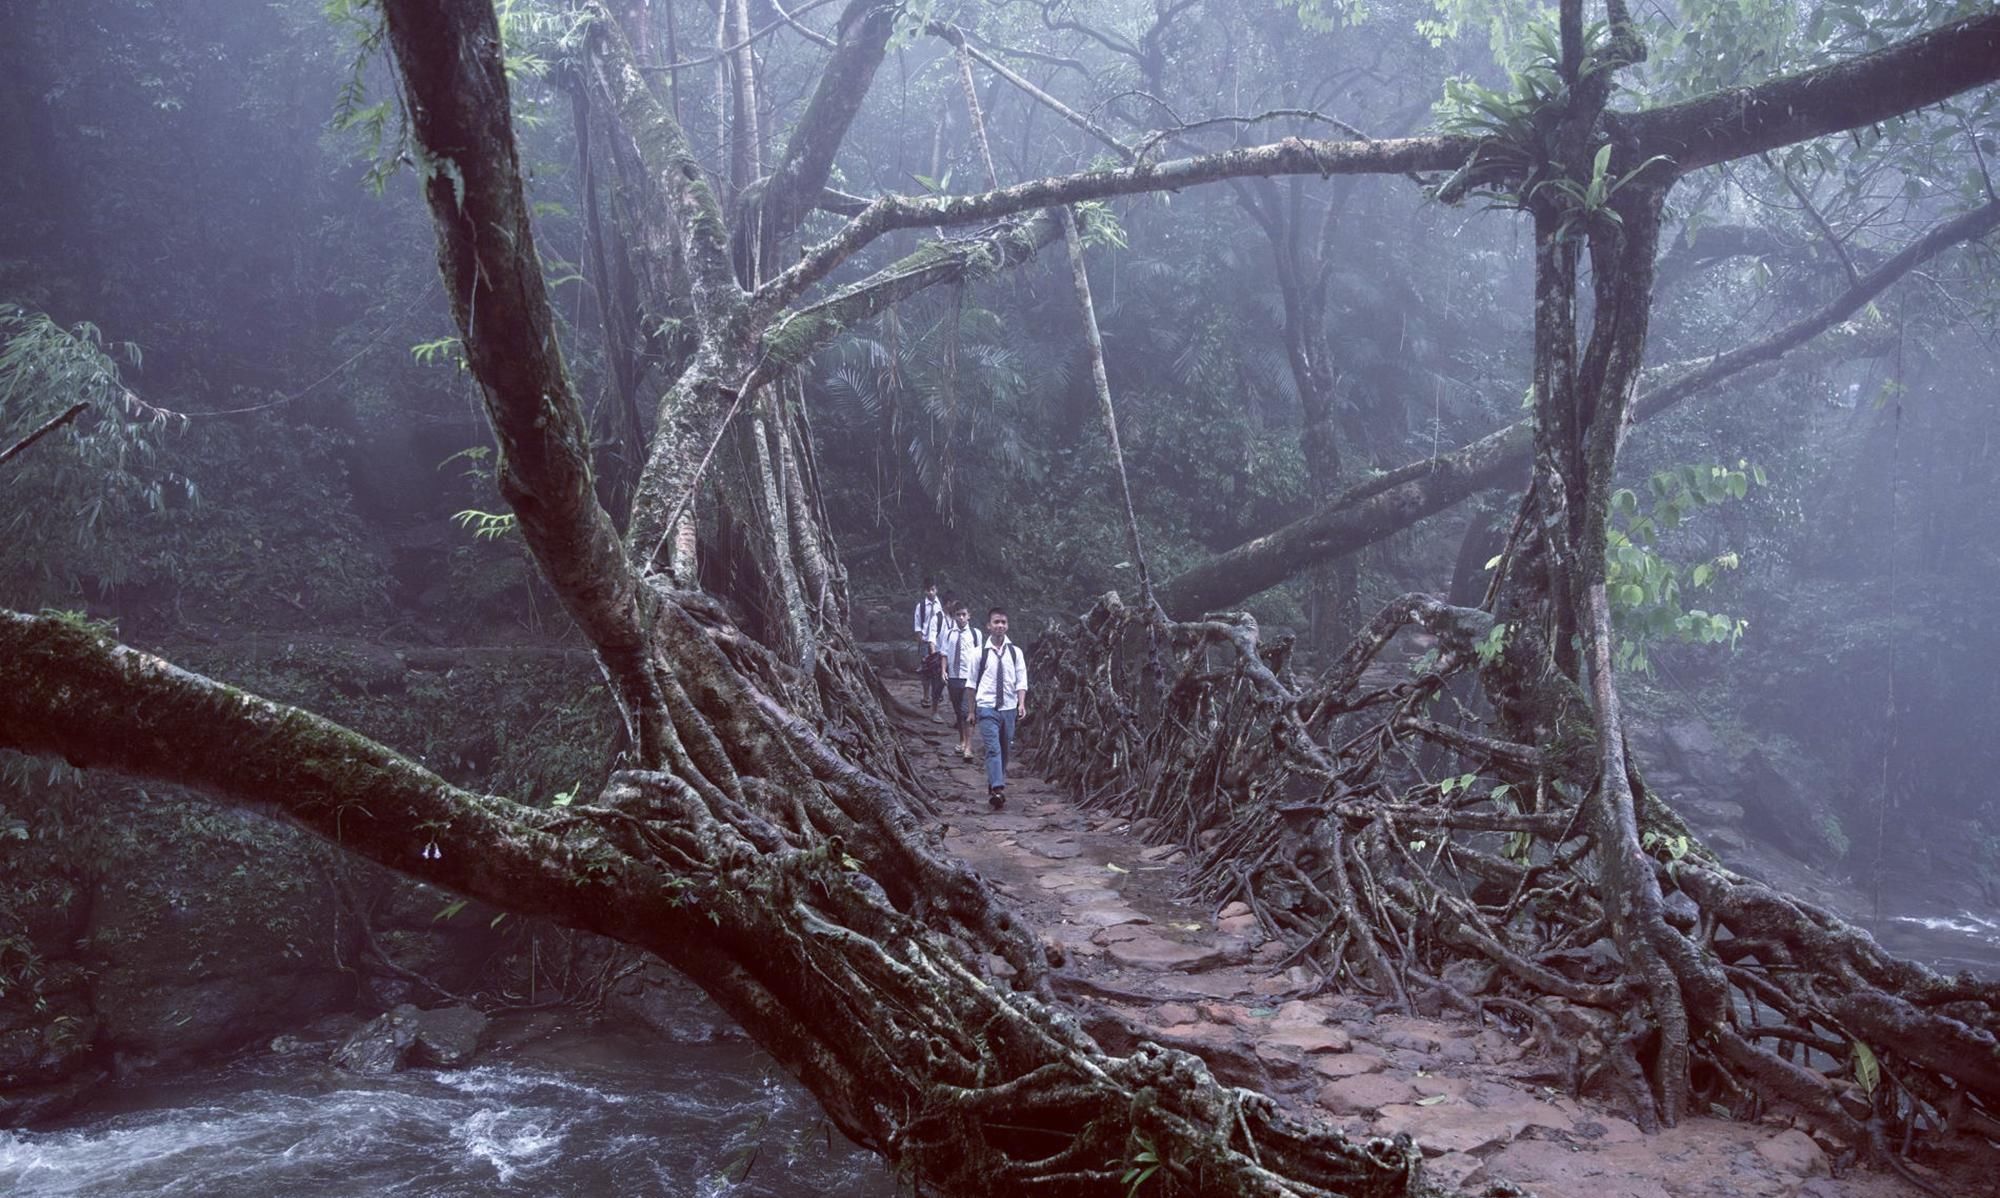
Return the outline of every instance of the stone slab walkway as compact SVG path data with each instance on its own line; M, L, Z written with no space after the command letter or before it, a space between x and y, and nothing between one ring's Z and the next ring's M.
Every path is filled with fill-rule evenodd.
M1545 1198L1918 1198L1923 1192L1893 1175L1850 1168L1835 1177L1835 1159L1805 1131L1781 1121L1745 1123L1703 1117L1650 1137L1605 1103L1572 1097L1545 1084L1556 1073L1501 1029L1452 1016L1422 1018L1376 1013L1363 995L1296 999L1314 978L1300 967L1283 968L1287 947L1263 940L1253 916L1243 909L1203 910L1173 898L1184 855L1176 847L1149 845L1128 822L1082 809L1022 766L1010 770L1007 809L991 812L985 796L983 761L960 762L950 724L928 720L915 682L895 681L889 689L909 710L897 717L911 754L942 798L938 830L949 848L977 868L1022 909L1063 960L1057 987L1100 1041L1116 1052L1134 1023L1152 1040L1197 1053L1228 1083L1252 1086L1357 1133L1408 1132L1424 1148L1430 1178L1471 1194L1533 1194ZM2000 1177L1964 1172L1926 1178L1948 1194L2000 1198Z

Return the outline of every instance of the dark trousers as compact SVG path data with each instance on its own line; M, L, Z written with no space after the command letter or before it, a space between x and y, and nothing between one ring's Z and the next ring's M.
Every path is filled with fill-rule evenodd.
M986 753L986 763L989 789L998 789L1006 785L1006 766L1016 725L1016 711L1011 709L1003 711L980 705L977 712L979 730Z
M969 696L967 682L959 679L948 679L948 685L954 716L954 729L962 729L968 724L968 706Z

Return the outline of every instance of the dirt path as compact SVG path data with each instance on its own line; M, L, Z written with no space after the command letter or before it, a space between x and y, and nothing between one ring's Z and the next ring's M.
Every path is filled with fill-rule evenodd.
M1120 1016L1146 1027L1148 1038L1200 1054L1223 1080L1267 1091L1305 1113L1316 1112L1358 1133L1410 1133L1424 1149L1432 1179L1474 1194L1583 1198L1918 1198L1922 1191L1889 1174L1852 1169L1833 1177L1837 1161L1803 1130L1781 1121L1742 1123L1703 1117L1649 1137L1610 1106L1551 1088L1561 1072L1501 1029L1454 1016L1420 1018L1378 1013L1362 998L1338 995L1294 1000L1315 979L1303 969L1285 967L1286 948L1263 939L1247 910L1198 910L1172 898L1181 856L1174 846L1150 846L1126 821L1081 810L1026 768L1010 768L1007 809L993 813L986 802L983 762L961 763L951 726L905 715L900 722L914 758L942 796L941 831L947 844L1019 904L1064 958L1058 986L1107 1048L1123 1049ZM1957 1170L1927 1177L1947 1194L2000 1197L2000 1177ZM920 698L915 682L895 682L890 689L914 711Z

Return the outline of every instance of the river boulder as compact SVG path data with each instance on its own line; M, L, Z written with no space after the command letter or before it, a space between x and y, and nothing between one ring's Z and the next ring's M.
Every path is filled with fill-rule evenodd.
M333 1053L332 1064L352 1072L368 1074L392 1073L414 1065L454 1069L468 1063L479 1051L489 1020L483 1013L461 1006L424 1011L406 1003L396 1007L359 1028Z

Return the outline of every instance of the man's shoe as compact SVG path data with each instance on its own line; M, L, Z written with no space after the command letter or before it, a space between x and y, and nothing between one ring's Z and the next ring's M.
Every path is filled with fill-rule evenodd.
M937 723L942 723L942 716L940 711L933 710L931 717L931 721Z
M1006 801L1005 791L1004 787L989 788L989 800L991 808L996 811L1003 809Z

